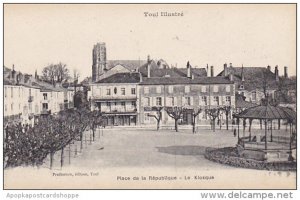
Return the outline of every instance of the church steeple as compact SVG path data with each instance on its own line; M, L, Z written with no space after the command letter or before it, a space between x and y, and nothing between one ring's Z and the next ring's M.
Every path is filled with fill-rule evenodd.
M105 43L101 42L103 43L96 43L98 44L94 45L93 52L93 57L92 74L92 78L93 82L98 81L100 76L107 71L106 64L106 47Z

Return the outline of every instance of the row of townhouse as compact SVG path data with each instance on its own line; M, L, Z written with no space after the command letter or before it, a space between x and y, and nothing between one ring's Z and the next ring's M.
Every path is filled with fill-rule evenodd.
M134 72L130 73L118 73L98 81L98 82L90 84L91 88L90 94L92 110L97 109L106 116L108 125L130 125L153 124L157 121L148 115L155 114L152 107L181 107L186 108L180 121L183 124L192 124L192 110L202 108L203 110L197 118L197 123L209 123L209 117L205 111L205 109L227 106L235 107L235 87L234 82L227 77L200 77L196 78L188 77L143 77L141 73ZM164 110L162 113L162 124L173 124L174 120L168 116Z
M40 115L55 113L67 108L73 107L73 101L74 91L70 89L63 88L59 85L53 86L40 80L36 77L32 77L32 75L17 73L14 69L12 71L5 67L4 82L4 123L15 122L19 122L23 124L27 124L34 125L35 120L39 118Z

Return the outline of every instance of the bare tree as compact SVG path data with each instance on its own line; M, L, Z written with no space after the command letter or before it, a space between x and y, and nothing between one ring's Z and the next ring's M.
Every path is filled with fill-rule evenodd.
M211 127L215 133L215 122L217 117L219 116L220 112L220 108L212 108L210 109L206 109L206 112L209 116L211 120Z
M225 113L226 119L226 128L228 131L228 125L229 127L228 122L228 118L231 110L231 106L225 106L220 109Z
M67 65L60 62L57 64L51 64L45 67L44 68L42 72L43 79L48 82L54 85L56 83L63 83L70 79L69 70L67 67Z
M174 119L175 123L175 129L177 133L178 131L178 121L182 116L184 109L185 108L179 107L165 107L165 110L170 117Z
M162 112L161 112L163 108L164 107L158 107L154 106L156 107L152 107L152 110L156 112L155 114L148 114L149 117L152 117L156 119L157 123L157 129L158 131L160 127L160 123L162 116Z
M193 108L192 118L193 116L192 126L193 124L193 130L192 128L193 133L196 133L196 117L204 110L201 108L195 108L194 110Z

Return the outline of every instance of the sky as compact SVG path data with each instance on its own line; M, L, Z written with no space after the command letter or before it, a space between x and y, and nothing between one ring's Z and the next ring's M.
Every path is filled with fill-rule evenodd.
M43 68L49 64L61 62L66 63L72 73L74 69L78 70L81 79L92 75L92 47L98 42L106 42L107 60L146 60L148 55L154 59L164 59L169 65L186 66L187 60L194 67L214 66L215 74L221 71L224 63L230 63L234 66L261 67L271 66L273 72L275 65L279 65L279 74L282 75L284 66L288 66L289 75L296 75L296 5L291 4L257 5L252 4L236 5L230 4L166 5L162 4L156 5L135 5L87 4L83 5L73 4L66 5L28 4L4 4L4 65L10 68L15 64L15 70L34 74L36 69L40 75ZM184 12L182 17L145 17L144 12L154 13L159 12Z

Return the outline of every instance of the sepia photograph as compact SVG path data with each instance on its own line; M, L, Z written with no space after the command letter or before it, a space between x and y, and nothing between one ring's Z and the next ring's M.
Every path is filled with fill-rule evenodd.
M17 189L213 189L297 189L297 43L297 4L32 4L4 3L3 9L3 162L4 190Z

